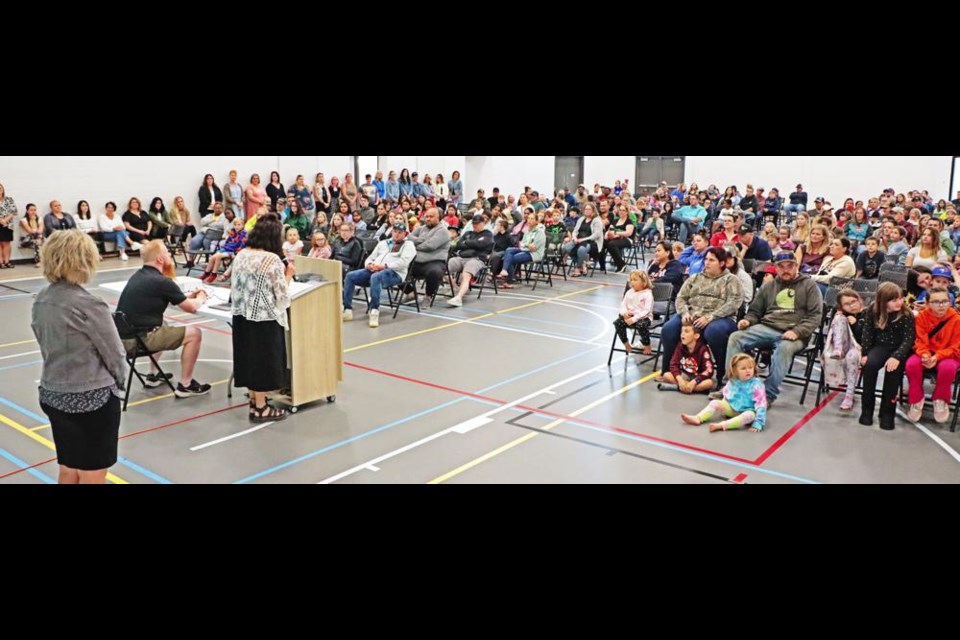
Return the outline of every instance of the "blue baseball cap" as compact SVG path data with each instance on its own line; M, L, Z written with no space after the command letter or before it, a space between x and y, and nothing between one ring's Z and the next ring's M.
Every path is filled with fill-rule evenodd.
M953 275L951 271L948 267L942 266L938 266L931 270L931 277L940 277L945 278L949 280L953 280Z
M775 256L774 263L778 264L784 262L792 262L797 263L797 259L794 253L788 252L780 252Z

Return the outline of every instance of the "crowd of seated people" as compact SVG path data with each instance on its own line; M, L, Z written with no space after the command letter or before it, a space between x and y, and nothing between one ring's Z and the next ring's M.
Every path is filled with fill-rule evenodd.
M630 251L642 248L649 283L670 282L678 314L662 338L668 351L677 351L686 326L711 350L719 389L735 355L760 348L770 351L758 366L769 370L765 385L767 403L774 404L794 354L804 350L820 324L824 295L850 281L897 281L911 318L940 310L943 288L950 310L955 309L960 286L957 247L960 242L960 198L935 200L926 190L898 193L891 188L860 201L849 197L836 209L825 197L808 195L802 183L783 197L779 189L725 187L680 184L632 193L628 182L557 190L552 197L527 186L517 194L479 189L473 199L467 197L458 171L449 178L402 170L365 176L361 184L352 177L296 176L288 189L275 171L265 187L256 173L242 186L234 170L222 187L212 175L204 176L195 201L201 218L195 222L182 196L175 197L171 208L158 196L144 209L138 197L129 198L122 214L114 202L105 203L99 216L85 200L71 214L54 200L45 215L30 203L18 223L15 203L4 193L0 222L19 230L23 247L38 247L55 230L77 228L117 247L120 257L155 238L182 242L188 259L207 254L204 280L226 280L225 266L243 247L243 239L269 210L283 221L286 260L299 255L340 260L347 283L371 288L370 310L378 311L382 288L403 283L410 296L413 278L425 280L428 295L433 296L450 274L454 283L450 305L457 308L479 277L502 278L507 289L518 285L528 265L550 259L573 277L590 277L592 264L605 272L608 258L615 273L630 271ZM618 334L658 313L662 303L643 302L644 317L621 316ZM948 346L918 355L920 368L942 368ZM345 287L344 319L351 317L354 286ZM876 318L893 314L895 326L908 313L875 311ZM942 394L935 398L935 419L943 417ZM909 371L903 358L893 358L901 371ZM889 412L883 413L881 425L890 427ZM871 351L861 344L866 362Z

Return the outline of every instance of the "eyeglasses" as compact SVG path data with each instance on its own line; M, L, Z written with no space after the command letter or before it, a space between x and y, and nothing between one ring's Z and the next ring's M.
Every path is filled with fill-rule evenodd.
M950 306L950 301L948 300L944 300L946 301L930 301L929 305L933 306L940 307Z

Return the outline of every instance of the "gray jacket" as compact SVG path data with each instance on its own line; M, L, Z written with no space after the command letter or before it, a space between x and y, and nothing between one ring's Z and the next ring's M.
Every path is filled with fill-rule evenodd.
M441 220L438 225L431 229L424 224L417 227L410 235L408 239L417 249L416 263L425 263L435 261L447 261L451 242L447 224Z
M32 310L32 328L39 344L44 362L40 385L46 390L64 393L79 393L113 386L124 387L129 370L125 357L125 350L118 334L108 305L88 292L82 287L61 281L46 288L38 295Z

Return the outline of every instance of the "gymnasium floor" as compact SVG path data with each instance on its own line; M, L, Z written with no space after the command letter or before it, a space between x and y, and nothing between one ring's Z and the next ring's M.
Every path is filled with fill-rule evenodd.
M395 322L384 312L380 329L370 330L358 305L357 320L345 327L345 375L336 404L317 403L282 422L255 429L248 420L242 389L226 398L232 351L228 326L170 309L170 320L202 327L204 342L195 378L216 385L210 396L179 401L165 394L166 387L145 391L136 383L121 427L120 460L108 479L119 483L960 483L960 436L926 418L919 428L899 419L894 433L859 426L854 415L840 415L838 397L815 408L813 395L800 407L800 389L788 385L770 415L765 433L714 433L680 424L679 413L700 411L707 399L657 391L652 369L617 356L612 367L606 365L625 276L598 276L517 290L470 300L462 309L449 309L440 297L434 310L402 312ZM0 312L5 330L0 341L0 483L53 483L58 473L50 430L36 398L41 361L30 327L31 298L44 284L30 265L4 272L0 282ZM137 267L108 261L96 279L100 284L128 279ZM167 371L179 372L178 354L166 355ZM91 284L94 293L113 303L118 296Z

